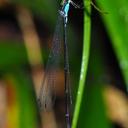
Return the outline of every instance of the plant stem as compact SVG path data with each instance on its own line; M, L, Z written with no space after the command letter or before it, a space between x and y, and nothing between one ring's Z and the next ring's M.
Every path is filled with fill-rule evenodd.
M81 104L82 99L84 90L86 77L88 65L89 56L90 46L90 39L91 23L91 19L90 15L87 15L91 13L91 7L90 2L92 1L88 0L84 0L84 5L86 10L84 14L84 37L83 42L84 40L83 49L83 53L82 57L81 70L80 76L79 85L77 93L75 108L73 118L72 124L72 128L76 128L77 126L79 115Z

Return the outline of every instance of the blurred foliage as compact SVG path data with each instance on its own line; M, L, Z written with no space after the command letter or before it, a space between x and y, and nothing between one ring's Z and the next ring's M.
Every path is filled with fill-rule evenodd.
M18 5L20 6L24 6L31 10L32 12L36 14L47 23L49 24L49 27L54 21L55 23L55 15L58 9L57 8L57 1L51 0L46 0L48 1L42 0L35 0L37 1L33 0L34 1L30 0L12 0L12 3L16 4L18 7Z
M103 17L105 25L108 31L108 35L110 35L110 39L112 44L114 48L115 53L118 58L118 63L116 63L115 64L116 58L113 57L115 56L111 50L111 46L107 46L106 48L106 44L101 44L101 42L104 43L110 43L108 39L106 40L105 41L107 35L102 35L107 33L103 33L99 27L100 21L98 24L96 22L99 22L94 20L99 18L92 18L92 22L95 22L94 27L93 26L92 29L92 43L93 47L91 47L91 52L90 61L89 65L88 72L89 73L86 81L86 87L83 88L84 94L82 100L81 108L80 110L79 121L77 127L87 127L92 128L96 127L101 128L108 128L112 127L107 117L106 109L103 96L103 85L112 83L116 85L115 86L120 84L120 81L123 81L121 75L118 71L120 70L117 65L118 64L122 70L122 72L124 75L126 86L127 84L127 63L128 59L127 54L128 54L127 49L128 49L127 44L127 33L128 35L127 28L127 17L126 10L128 3L126 6L126 1L118 2L120 3L113 1L111 4L111 1L106 0L98 0L95 2L99 3L101 12L100 13ZM88 36L87 32L84 36L84 38L88 38ZM125 86L124 82L122 82L120 86ZM78 96L80 92L81 94L81 90L78 89ZM85 22L87 18L88 19L86 15L85 16ZM112 67L116 64L116 68ZM110 54L112 56L114 56L109 58ZM78 111L76 108L74 112ZM85 0L85 3L89 2ZM107 14L103 12L107 12L109 14ZM120 87L124 89L126 88L124 87ZM95 27L95 26L99 25L98 27ZM85 32L87 28L86 26L85 30ZM87 54L83 55L83 56L88 55ZM112 81L116 81L117 82L112 82ZM92 13L92 17L94 16ZM88 24L88 22L86 23L84 24ZM119 78L116 76L120 76ZM95 35L93 35L94 32ZM88 41L85 42L88 43ZM117 4L118 6L115 5ZM102 23L101 26L102 28ZM84 59L82 62L83 63ZM87 66L86 64L85 67Z
M73 9L70 14L68 30L69 52L71 76L73 83L75 89L74 96L77 97L80 91L82 92L78 104L78 108L73 110L77 113L75 125L73 128L79 127L82 128L109 128L113 126L107 116L106 109L106 104L104 100L103 93L106 84L111 83L107 81L115 80L114 84L120 83L120 86L122 86L124 92L126 92L125 84L128 88L128 42L127 38L128 30L128 0L119 0L115 1L105 0L97 0L96 2L100 9L109 13L106 14L94 11L94 8L90 16L86 13L90 6L85 3L90 1L88 0L84 0L85 6L86 4L87 9L84 16L84 28L83 25L82 11ZM29 63L27 51L22 39L17 40L6 39L0 39L0 61L1 79L5 80L7 84L9 93L8 98L12 92L13 96L14 94L13 104L8 110L8 116L10 123L10 128L15 126L17 128L35 128L39 127L40 123L39 115L36 102L36 98L33 85L32 78L30 77L31 73L28 67ZM44 29L40 32L49 36L47 37L41 37L42 41L41 46L42 53L41 54L45 57L47 53L46 52L45 42L51 40L51 35L45 33L49 33L54 28L60 1L52 0L13 0L8 3L15 8L24 7L28 9L32 14L32 15L38 19L38 23L34 18L34 22L37 28ZM82 34L83 28L85 33L83 34L84 42L83 58L87 58L81 61L82 47ZM84 77L82 81L82 91L78 88L79 77L83 75L84 72ZM95 13L99 13L103 19L103 21L98 21L100 20L99 15L95 17ZM92 17L92 29L90 23L90 19L87 21L85 20ZM80 63L83 65L81 69L81 73L79 76L80 69ZM13 14L14 16L16 18L16 14ZM90 28L92 32L90 34ZM89 61L89 67L88 64L88 59ZM119 64L120 68L117 66ZM79 27L83 27L82 29ZM123 79L125 83L124 85Z
M10 69L14 67L14 68L19 66L19 67L23 65L23 64L27 64L28 62L26 52L25 46L22 44L18 42L14 42L10 40L11 41L0 41L0 53L1 57L0 64L0 70L8 71Z
M104 10L108 12L108 14L106 15L102 14L102 15L107 32L109 36L115 53L118 59L118 64L119 64L123 75L125 80L126 85L128 88L128 42L127 38L128 34L128 10L127 12L128 5L128 1L126 0L118 0L114 1L106 0L97 0L98 5Z
M106 64L104 64L103 58L104 57L100 55L101 53L99 46L99 44L96 44L97 46L95 46L95 39L92 42L91 48L90 51L90 56L89 60L88 73L86 82L86 86L84 89L84 93L81 106L80 113L79 117L78 126L85 127L94 128L95 126L99 128L110 128L112 127L110 122L107 116L106 107L106 103L105 103L103 94L106 82L104 81L103 83L103 76L105 73L107 69L105 68ZM93 38L95 38L94 36L92 33ZM94 34L96 34L95 31ZM95 59L94 57L95 54ZM86 118L83 118L84 117Z
M25 72L18 70L17 71L13 71L9 73L9 71L5 76L4 74L4 79L8 85L8 88L11 88L7 91L9 91L8 95L9 97L9 102L12 102L12 107L9 103L8 120L10 122L7 122L9 127L11 128L12 127L20 128L24 127L25 128L30 128L28 127L34 128L38 126L37 113L36 104L36 99L35 99L33 87L31 86L32 84L29 78ZM10 125L11 124L13 125Z

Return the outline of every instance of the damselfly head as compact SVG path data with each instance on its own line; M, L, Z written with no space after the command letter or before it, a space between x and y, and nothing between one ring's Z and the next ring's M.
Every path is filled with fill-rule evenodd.
M65 15L63 11L61 10L59 10L59 14L63 17L65 17Z

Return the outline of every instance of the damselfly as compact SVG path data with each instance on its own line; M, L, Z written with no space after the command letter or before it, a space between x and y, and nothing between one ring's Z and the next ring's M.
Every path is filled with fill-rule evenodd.
M59 10L59 14L57 23L56 27L52 44L52 48L48 59L46 70L42 86L40 90L38 102L39 102L39 107L44 111L48 111L46 110L52 109L55 98L54 97L55 93L54 89L56 85L56 79L57 66L59 65L60 57L62 54L62 48L63 46L64 70L64 76L65 94L65 111L66 127L69 128L71 127L70 118L70 107L72 103L71 93L69 75L70 77L69 66L68 55L67 38L67 30L68 14L70 6L71 5L72 5L76 8L79 8L73 1L69 0L63 0L61 10ZM61 32L61 31L63 31L63 36ZM61 43L63 42L63 44ZM63 38L63 41L62 40Z

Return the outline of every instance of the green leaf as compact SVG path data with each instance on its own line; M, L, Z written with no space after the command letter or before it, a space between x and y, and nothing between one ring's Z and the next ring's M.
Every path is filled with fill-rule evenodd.
M97 127L98 128L109 128L108 121L106 116L105 107L103 99L102 90L103 92L103 87L100 86L95 84L96 85L93 85L86 87L86 90L84 94L80 111L80 116L78 124L79 127L86 128L93 128Z
M128 91L128 10L127 12L128 6L128 1L126 0L118 0L114 1L108 0L97 0L97 2L100 8L105 11L109 13L107 14L102 14L103 20L109 36L110 37L113 48L118 59L119 64L122 71L122 73L124 77L127 88Z
M11 67L11 68L16 66L20 66L22 64L26 64L28 63L27 59L27 55L25 47L21 42L11 41L0 41L0 69L5 69Z
M38 120L37 107L36 100L35 96L36 98L34 91L34 86L33 88L31 80L26 73L20 70L14 71L10 72L4 75L4 78L13 81L13 84L8 86L14 86L16 89L16 95L17 93L16 98L18 103L19 109L18 107L19 116L18 116L19 118L17 119L19 123L19 127L17 128L36 128L39 124Z
M86 85L84 89L84 94L82 98L82 103L80 109L79 119L77 127L88 128L96 128L94 127L101 128L110 128L111 126L107 116L106 111L105 101L103 96L103 92L105 81L102 81L102 78L105 73L107 69L107 68L104 67L108 64L104 62L103 50L102 52L101 48L102 48L100 43L97 42L101 42L102 43L100 39L96 37L95 36L98 33L94 31L94 36L92 35L94 39L92 42L90 50L90 56L89 61L88 72L86 80Z

